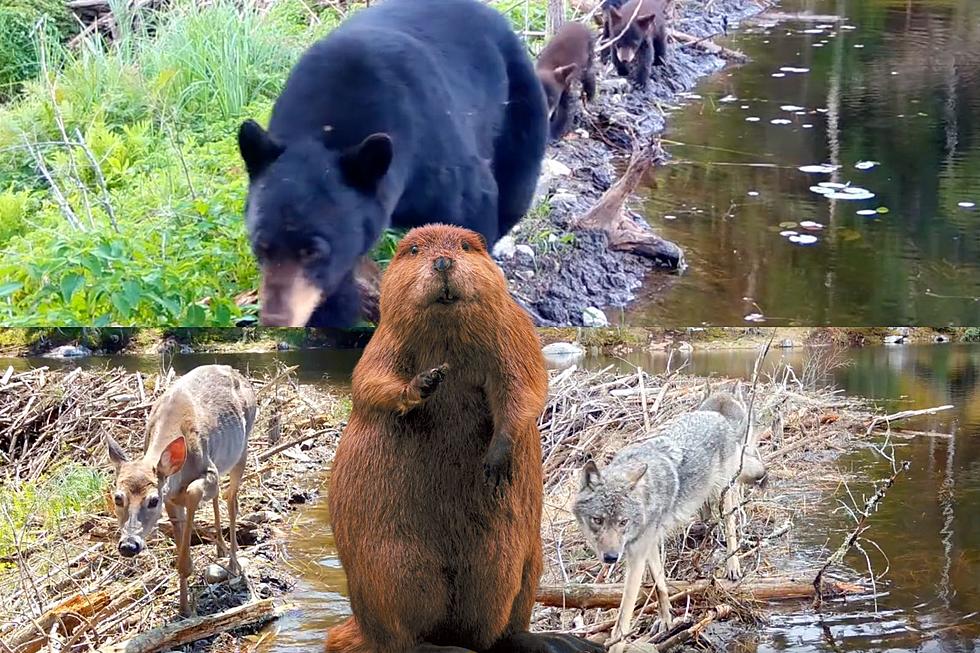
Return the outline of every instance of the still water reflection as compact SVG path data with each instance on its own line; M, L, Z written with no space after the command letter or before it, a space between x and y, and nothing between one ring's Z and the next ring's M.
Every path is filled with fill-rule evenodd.
M736 324L752 313L764 314L770 324L849 325L977 323L980 318L980 77L980 3L975 0L783 0L775 10L839 16L842 20L772 22L764 17L737 34L729 44L750 54L752 62L711 77L669 118L665 139L676 163L656 172L656 186L646 198L646 217L664 236L685 246L691 268L663 294L641 297L626 316L629 323L690 326L698 323ZM875 195L866 199L830 199L863 196L841 192L828 198L820 184L850 184ZM802 172L798 167L828 163L832 172Z

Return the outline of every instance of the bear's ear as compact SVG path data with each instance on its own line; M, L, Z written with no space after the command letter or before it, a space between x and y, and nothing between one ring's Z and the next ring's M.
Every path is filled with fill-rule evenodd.
M621 10L617 7L611 7L607 10L609 15L613 20L615 22L619 22L622 18L622 14Z
M640 17L638 16L635 21L638 27L645 33L649 31L653 24L656 16L654 13L653 13Z
M283 148L273 140L265 130L254 120L249 119L242 123L239 129L238 136L239 150L246 167L249 178L253 179L278 158L283 153Z
M393 154L391 138L387 134L377 133L368 136L358 145L348 148L341 156L341 168L349 183L355 187L364 190L373 190L388 170L391 163Z

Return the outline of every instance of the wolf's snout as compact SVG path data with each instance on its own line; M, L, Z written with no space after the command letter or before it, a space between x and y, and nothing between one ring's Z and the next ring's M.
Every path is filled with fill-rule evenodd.
M606 552L602 554L602 559L604 563L609 564L613 564L617 562L619 557L618 553L612 552Z
M433 266L434 270L441 273L447 271L452 267L453 263L453 259L446 257L437 257L433 262Z
M128 537L121 540L118 545L118 550L123 557L133 557L140 553L143 547L141 542L136 538Z

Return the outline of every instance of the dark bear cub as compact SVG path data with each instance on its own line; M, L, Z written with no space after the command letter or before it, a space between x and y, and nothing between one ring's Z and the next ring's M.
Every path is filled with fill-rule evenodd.
M611 38L610 33L610 22L608 17L610 9L621 7L626 0L602 0L601 5L601 12L594 14L594 19L601 30L601 44L605 44L609 42ZM600 61L604 64L609 63L611 55L611 47L606 47L600 51Z
M237 140L249 179L246 220L252 246L261 269L261 323L274 326L349 327L359 318L362 306L355 269L387 227L406 229L436 221L465 227L481 234L491 245L522 217L531 203L547 140L547 109L541 85L524 46L501 14L477 0L389 0L353 14L303 55L296 64L274 106L267 131L250 119L241 125Z
M618 73L622 76L630 78L637 87L644 88L650 78L651 64L664 65L667 52L667 9L670 0L630 0L619 7L610 7L605 15L609 36L616 41L612 47L611 58Z
M581 82L583 102L590 101L594 98L596 85L593 56L594 48L594 36L586 26L577 22L570 22L565 24L539 54L536 65L537 74L544 90L549 114L550 138L557 140L564 136L570 128L574 117L574 110L571 90L573 82Z

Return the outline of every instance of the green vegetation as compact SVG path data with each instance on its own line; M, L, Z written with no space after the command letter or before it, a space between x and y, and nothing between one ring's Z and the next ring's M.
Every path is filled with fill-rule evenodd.
M24 80L36 77L40 69L38 42L61 42L75 31L75 24L64 0L1 0L0 5L0 103L15 96Z
M67 518L80 513L89 512L96 508L103 496L107 481L101 472L84 467L76 463L67 463L36 482L3 482L0 487L0 568L5 567L3 559L12 555L18 546L25 547L33 541L38 531L53 529Z

